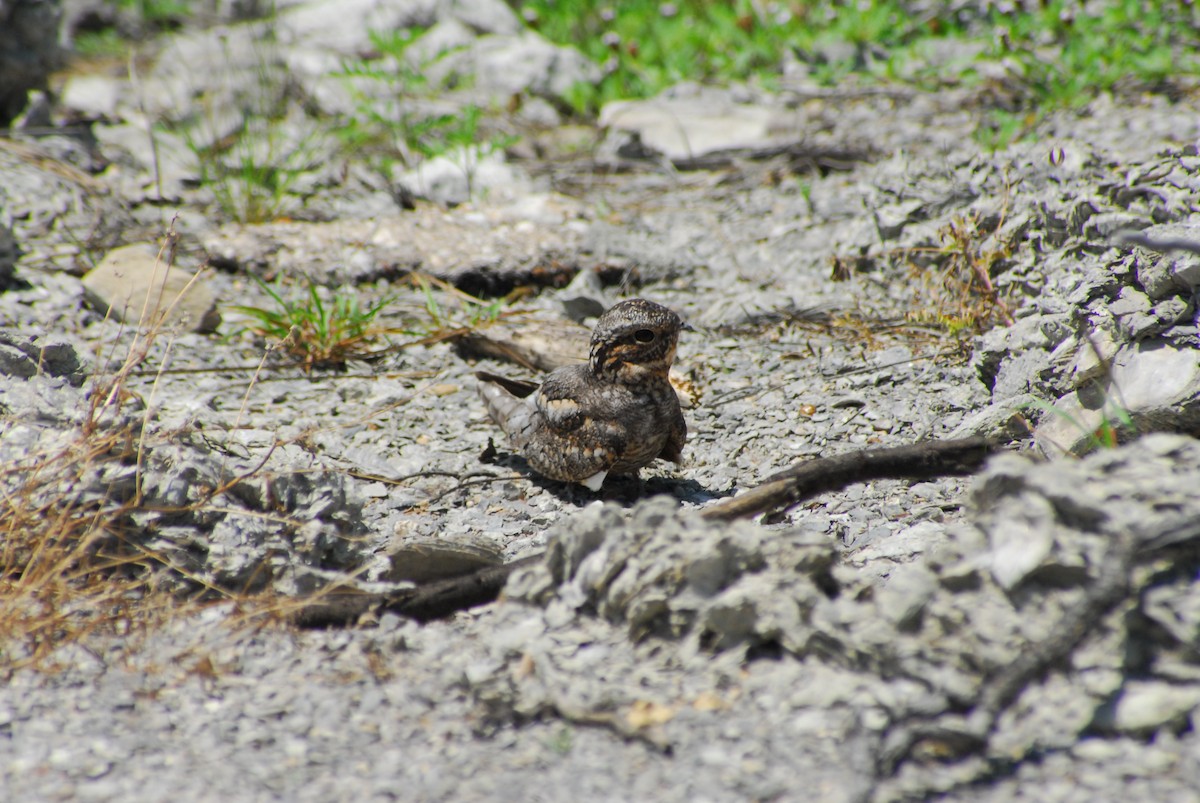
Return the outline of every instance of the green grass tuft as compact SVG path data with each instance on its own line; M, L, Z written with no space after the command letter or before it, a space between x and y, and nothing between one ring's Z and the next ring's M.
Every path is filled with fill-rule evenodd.
M315 369L344 366L347 360L372 355L387 332L373 323L379 313L394 300L388 296L364 308L350 291L338 290L326 299L327 291L310 282L306 291L287 298L278 282L274 288L254 276L255 282L274 304L270 309L238 304L230 308L250 317L252 322L240 329L282 344L283 349L300 363L306 374Z

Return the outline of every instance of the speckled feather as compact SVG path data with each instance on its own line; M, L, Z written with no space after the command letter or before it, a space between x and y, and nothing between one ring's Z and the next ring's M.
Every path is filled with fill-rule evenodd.
M643 299L631 299L615 305L599 318L592 336L589 363L557 369L540 386L479 371L479 391L491 415L535 471L551 479L582 483L596 490L608 473L634 473L658 458L680 463L686 436L686 426L677 397L668 379L682 323L678 316L665 307Z

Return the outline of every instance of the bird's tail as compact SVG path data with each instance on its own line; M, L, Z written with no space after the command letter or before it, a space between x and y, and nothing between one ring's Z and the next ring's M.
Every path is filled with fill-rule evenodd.
M538 387L533 384L531 389L524 388L523 384L484 372L477 372L476 376L479 380L478 391L491 417L509 437L515 447L522 448L528 441L534 426L533 417L536 410L530 400L524 397ZM514 395L513 390L524 390L524 396Z

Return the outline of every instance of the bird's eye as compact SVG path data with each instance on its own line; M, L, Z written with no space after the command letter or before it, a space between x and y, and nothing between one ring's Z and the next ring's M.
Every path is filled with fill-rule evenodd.
M653 341L655 337L654 332L648 329L643 329L641 330L637 330L634 334L634 338L639 342L644 343L648 343Z

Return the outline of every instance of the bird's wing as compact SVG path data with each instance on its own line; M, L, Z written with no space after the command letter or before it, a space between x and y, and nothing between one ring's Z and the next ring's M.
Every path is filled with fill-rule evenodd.
M587 417L579 400L584 384L574 371L560 370L549 375L539 389L534 399L537 408L552 429L562 434L574 432L583 425Z
M579 482L592 486L592 478L597 489L604 476L626 450L626 441L622 426L617 422L586 413L578 398L580 387L578 379L567 369L551 374L536 393L535 404L545 425L531 438L525 449L526 456L535 470L554 479Z
M682 451L686 442L687 432L687 426L681 409L676 404L673 409L672 419L669 424L668 437L658 457L680 465L683 461Z

